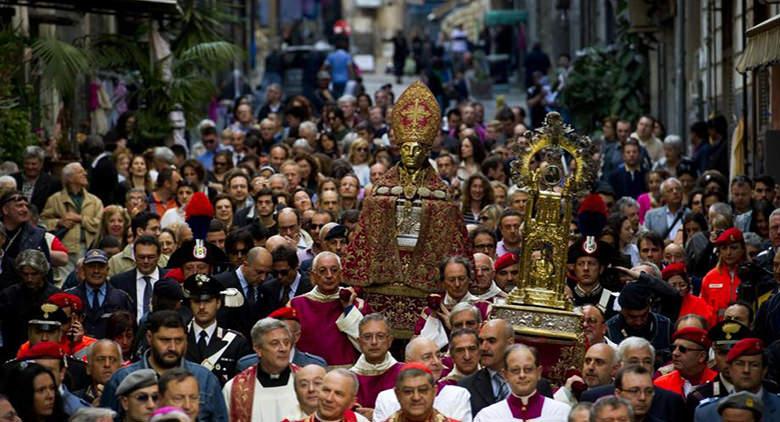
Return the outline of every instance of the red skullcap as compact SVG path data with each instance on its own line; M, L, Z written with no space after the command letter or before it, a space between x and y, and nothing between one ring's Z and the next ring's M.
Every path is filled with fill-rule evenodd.
M294 308L287 306L278 309L269 314L269 318L274 318L280 320L290 320L299 321L298 317L297 312Z

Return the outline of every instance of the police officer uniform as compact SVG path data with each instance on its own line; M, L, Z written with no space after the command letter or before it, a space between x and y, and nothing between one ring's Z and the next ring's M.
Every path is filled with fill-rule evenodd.
M603 287L600 283L594 288L590 292L586 292L579 287L576 280L571 280L574 282L570 285L572 293L572 300L575 307L582 307L586 305L591 305L596 307L604 314L606 321L617 313L616 301L618 294ZM607 266L609 257L613 252L609 245L605 242L598 240L594 240L591 236L581 238L570 247L568 253L568 259L570 264L576 264L577 259L581 257L592 257L597 259L601 266L602 270Z
M722 352L728 352L732 346L740 340L744 338L754 337L753 333L748 327L737 321L731 320L724 320L711 328L708 334L712 342L712 348L715 353ZM724 378L722 372L710 383L703 384L695 387L688 395L685 403L692 421L695 410L702 402L708 399L717 399L725 397L734 392L734 388L732 384Z
M237 331L219 327L216 318L206 327L202 327L193 319L188 326L188 343L186 359L199 364L210 370L218 379L222 386L237 373L237 365L240 358L252 352L252 348L246 338ZM206 300L216 298L222 302L222 306L235 305L235 298L242 299L241 293L223 290L222 285L210 276L196 273L185 280L184 287L185 296L191 300Z

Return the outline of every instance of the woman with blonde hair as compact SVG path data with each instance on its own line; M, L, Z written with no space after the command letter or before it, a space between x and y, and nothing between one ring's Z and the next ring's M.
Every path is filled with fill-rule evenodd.
M112 160L119 176L120 181L126 180L130 177L129 170L130 164L132 160L133 156L131 151L127 149L123 148L118 148L112 155Z
M127 245L127 233L130 226L131 219L125 208L117 205L109 205L104 208L102 216L99 234L92 247L97 247L105 236L113 236L120 240L122 249Z
M357 176L361 186L365 186L370 184L370 169L369 164L372 159L369 143L368 141L362 138L358 138L350 144L348 159L356 176Z
M479 214L479 225L488 228L490 231L495 233L497 226L498 221L503 210L502 206L495 204L489 204L482 209Z

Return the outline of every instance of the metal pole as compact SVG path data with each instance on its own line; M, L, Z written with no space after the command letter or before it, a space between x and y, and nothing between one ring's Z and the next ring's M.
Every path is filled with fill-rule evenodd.
M676 30L677 29L675 42L676 56L676 69L675 74L677 83L676 86L676 92L677 132L684 141L683 150L687 150L687 138L686 134L687 122L686 97L686 86L685 57L686 53L685 46L685 0L677 0Z
M749 111L748 108L748 72L744 72L742 75L742 85L743 131L744 158L745 174L750 175L755 167L750 159L749 150L755 150L755 138L749 137L748 122ZM742 11L741 15L742 29L742 43L743 53L746 49L747 39L747 0L742 0L741 5ZM747 170L750 165L751 171Z

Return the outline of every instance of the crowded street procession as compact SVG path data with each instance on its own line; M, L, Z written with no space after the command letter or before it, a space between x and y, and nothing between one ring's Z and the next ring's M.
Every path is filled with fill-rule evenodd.
M780 46L780 5L759 1L491 1L244 1L130 0L107 6L78 1L40 2L0 0L0 343L0 422L221 422L456 422L533 421L562 422L780 422L780 119Z

